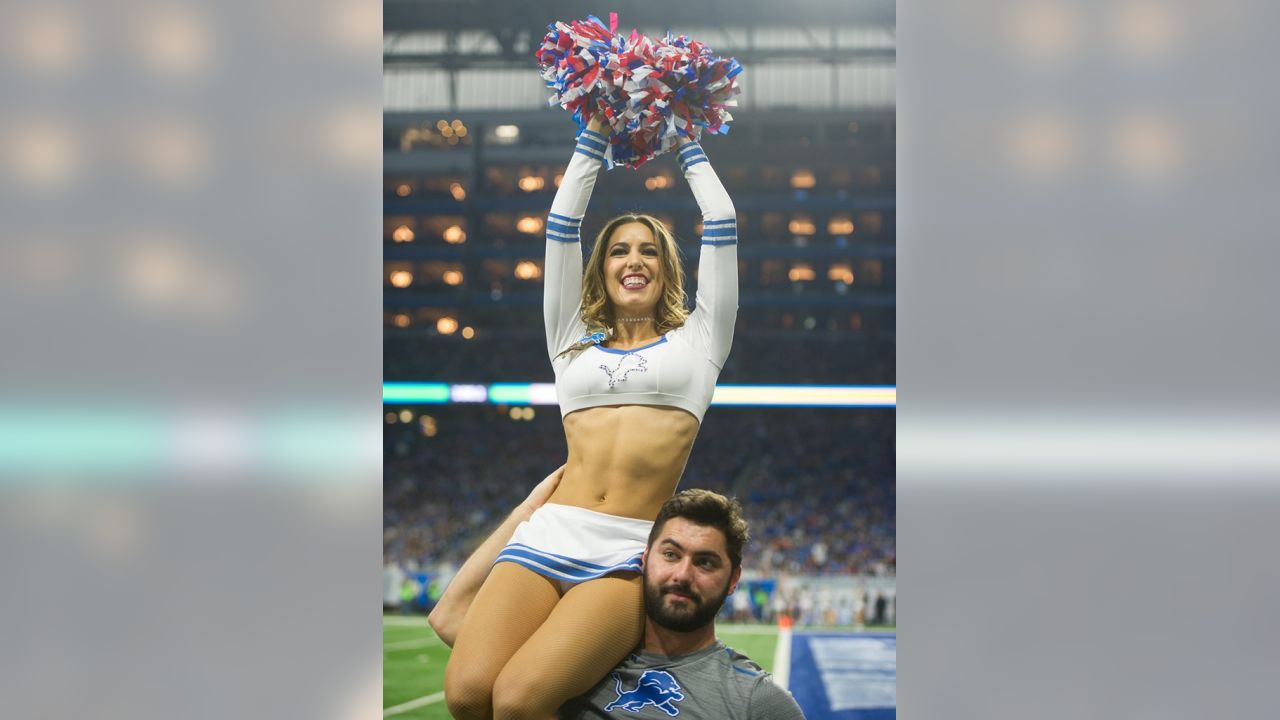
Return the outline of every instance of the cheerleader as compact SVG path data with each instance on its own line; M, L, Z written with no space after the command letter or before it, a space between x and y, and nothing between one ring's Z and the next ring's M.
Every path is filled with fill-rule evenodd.
M704 218L695 311L687 310L683 269L674 237L662 222L646 214L626 214L609 220L596 237L584 271L579 228L608 147L607 129L596 118L581 133L547 218L544 304L547 350L553 368L569 454L562 478L549 500L517 528L467 612L446 671L446 701L454 718L550 718L563 702L588 690L640 643L644 616L639 562L658 509L675 491L731 345L738 304L736 215L733 204L697 141L681 138L677 158Z

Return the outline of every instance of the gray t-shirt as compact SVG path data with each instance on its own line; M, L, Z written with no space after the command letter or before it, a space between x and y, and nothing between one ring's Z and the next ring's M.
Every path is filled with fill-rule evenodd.
M712 646L688 655L672 657L637 651L627 658L588 693L566 703L559 711L559 720L586 720L598 718L634 718L638 720L678 717L684 720L803 720L803 714L790 693L774 684L769 674L747 657L717 641Z

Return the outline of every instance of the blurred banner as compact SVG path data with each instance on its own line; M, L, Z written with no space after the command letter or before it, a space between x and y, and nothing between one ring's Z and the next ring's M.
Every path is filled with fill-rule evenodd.
M17 1L0 8L0 223L0 584L0 639L0 717L374 717L379 712L380 322L380 3L361 0L250 3Z
M1255 1L1209 4L1174 0L1066 1L899 4L899 573L899 709L910 718L1153 718L1260 717L1275 714L1264 685L1277 666L1271 608L1280 586L1270 555L1280 509L1280 385L1273 380L1277 364L1275 203L1277 94L1270 91L1277 6Z

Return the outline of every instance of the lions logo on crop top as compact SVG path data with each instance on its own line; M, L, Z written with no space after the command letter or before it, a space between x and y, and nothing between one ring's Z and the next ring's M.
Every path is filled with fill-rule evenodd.
M677 716L680 711L676 704L686 698L675 678L666 671L649 669L643 672L634 690L624 691L621 676L616 672L611 674L616 684L615 692L619 696L604 708L607 713L616 708L638 713L648 705L653 705L671 717Z
M598 366L607 373L609 387L613 388L616 384L624 382L631 373L645 372L647 368L647 362L643 356L633 353L627 353L619 357L614 365L604 364Z

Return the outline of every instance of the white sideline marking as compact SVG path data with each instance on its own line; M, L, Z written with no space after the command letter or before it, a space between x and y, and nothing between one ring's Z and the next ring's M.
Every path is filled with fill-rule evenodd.
M406 702L399 705L384 709L383 716L385 718L427 705L438 702L444 699L444 691L439 692Z
M717 623L716 628L717 634L734 635L771 635L777 633L777 627L772 625L736 625L725 623Z
M426 616L420 615L411 615L409 616L383 616L383 625L395 627L413 626L415 627L420 626L425 627L429 625Z
M791 656L791 643L792 631L790 627L779 628L778 635L778 640L775 650L772 677L774 683L785 690L789 688L789 680Z
M434 637L402 641L394 643L384 643L384 652L408 650L442 645L443 643Z

